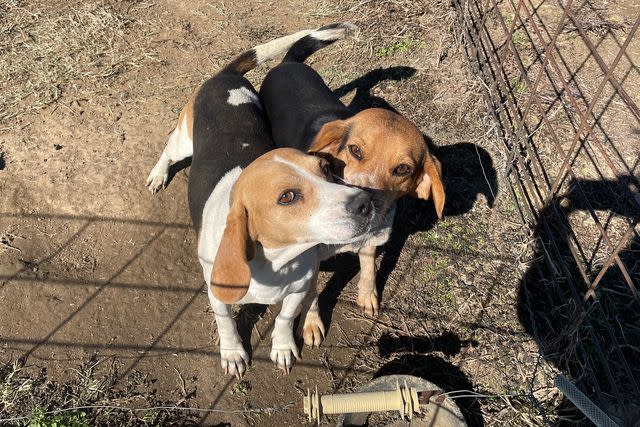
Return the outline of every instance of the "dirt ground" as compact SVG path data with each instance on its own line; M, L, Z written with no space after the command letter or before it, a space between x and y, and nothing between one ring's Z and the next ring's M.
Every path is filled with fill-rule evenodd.
M306 423L298 404L308 387L325 393L350 390L384 373L413 373L427 378L442 388L512 396L458 400L470 425L539 425L541 408L553 417L560 398L552 386L553 369L538 357L537 345L519 323L516 307L517 284L526 266L520 260L528 240L497 177L505 162L487 132L489 125L475 75L471 75L453 32L454 12L447 2L302 0L240 2L172 1L46 3L12 0L0 6L2 41L2 99L0 118L0 357L3 364L0 418L85 403L110 403L138 407L162 404L228 410L277 407L272 413L210 413L153 411L144 413L87 412L94 422L104 425L190 423L205 425L298 426ZM216 349L216 332L196 256L195 234L190 227L186 195L189 168L178 171L165 191L152 197L143 185L175 122L179 110L200 83L241 50L296 30L348 19L361 27L359 37L328 48L310 60L331 87L357 106L391 106L414 121L433 140L443 164L448 194L445 220L437 223L430 203L401 202L393 239L379 254L382 315L370 320L355 306L356 259L348 255L324 265L321 280L327 286L321 297L328 334L320 349L306 349L289 376L277 370L269 359L270 329L277 307L244 307L239 314L241 329L251 343L253 364L242 382L222 374ZM269 66L251 72L248 77L258 86Z

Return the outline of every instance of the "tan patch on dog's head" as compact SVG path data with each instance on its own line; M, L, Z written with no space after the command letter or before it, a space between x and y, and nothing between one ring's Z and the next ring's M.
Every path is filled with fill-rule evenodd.
M233 187L231 199L231 206L222 240L214 262L211 277L211 289L215 297L226 304L238 302L247 292L250 281L250 270L248 262L254 257L256 242L260 242L262 246L273 249L306 242L312 233L309 226L309 219L318 206L317 183L326 181L327 161L296 150L287 148L274 150L260 157L245 168Z
M234 195L242 198L247 209L252 212L257 212L261 214L251 216L250 227L256 238L265 246L272 248L278 248L303 241L308 234L308 219L319 205L316 196L316 180L326 180L322 166L327 162L294 149L276 149L262 156L245 169L234 187Z
M338 120L325 124L318 134L309 152L331 159L336 173L349 184L383 191L385 208L390 206L393 201L407 194L423 199L433 199L438 217L442 217L445 200L445 193L441 178L441 164L428 150L422 134L413 123L398 114L383 109L373 108L365 110L346 120Z

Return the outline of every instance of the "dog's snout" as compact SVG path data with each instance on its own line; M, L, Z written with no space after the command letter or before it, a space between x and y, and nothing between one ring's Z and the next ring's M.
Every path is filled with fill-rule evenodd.
M360 191L357 195L352 198L347 202L346 207L347 212L351 214L363 217L367 217L371 213L372 207L372 197L368 192L364 191Z

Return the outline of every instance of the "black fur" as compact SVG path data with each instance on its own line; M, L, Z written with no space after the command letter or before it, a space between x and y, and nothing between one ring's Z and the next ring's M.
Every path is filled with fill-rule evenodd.
M268 73L260 89L261 99L271 125L273 138L277 147L290 147L307 151L323 125L331 121L349 118L356 113L344 105L337 96L327 86L319 74L303 62L310 55L335 41L336 40L323 41L308 35L292 45L282 62ZM350 27L340 24L330 24L318 30L341 28L350 31ZM343 148L347 141L343 139Z
M338 39L328 40L321 40L309 35L299 40L294 44L291 47L285 56L282 62L303 62L314 53L319 50L334 43ZM327 30L339 28L344 28L349 31L348 27L341 23L335 23L320 27L317 31Z
M220 180L226 173L237 166L244 167L263 154L275 147L264 115L260 108L252 102L233 106L227 102L230 90L245 87L257 96L256 91L248 80L241 75L228 70L213 77L203 84L195 99L193 110L194 117L193 130L193 155L188 190L189 205L194 226L198 232L201 226L202 215L205 203ZM243 143L249 145L243 148Z
M322 126L331 121L349 118L355 113L347 108L325 83L319 74L301 62L283 62L268 73L260 89L261 98L265 112L270 122L274 141L277 147L291 147L307 151Z

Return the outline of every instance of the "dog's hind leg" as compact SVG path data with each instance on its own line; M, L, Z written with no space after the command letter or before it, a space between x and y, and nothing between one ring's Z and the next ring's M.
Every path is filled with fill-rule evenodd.
M193 155L193 143L192 139L193 117L193 102L191 99L180 113L177 126L171 134L165 147L159 159L151 171L146 181L146 185L151 192L155 193L166 186L167 181L171 164L185 159Z

